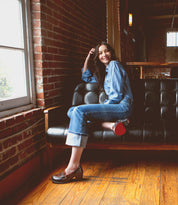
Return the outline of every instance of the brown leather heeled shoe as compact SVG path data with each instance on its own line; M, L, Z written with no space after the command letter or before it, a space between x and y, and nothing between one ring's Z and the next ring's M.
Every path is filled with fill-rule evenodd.
M79 166L75 171L68 175L67 175L63 172L59 174L55 175L52 176L51 179L52 182L58 184L68 183L68 182L72 181L73 177L74 178L77 180L81 180L83 177L83 170L81 166Z

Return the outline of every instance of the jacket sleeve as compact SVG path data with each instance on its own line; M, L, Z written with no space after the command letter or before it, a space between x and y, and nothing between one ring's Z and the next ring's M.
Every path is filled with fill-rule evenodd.
M93 75L89 69L85 70L84 74L82 71L82 79L84 82L91 83L96 83L97 82L94 75ZM82 70L83 72L83 67Z

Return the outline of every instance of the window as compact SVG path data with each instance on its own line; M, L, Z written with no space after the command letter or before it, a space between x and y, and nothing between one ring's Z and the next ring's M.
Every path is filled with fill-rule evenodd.
M29 7L30 9L29 0L0 0L0 30L1 28L0 37L0 117L9 114L31 108L34 106L34 85L33 70L31 42L30 16Z
M167 47L178 47L178 32L167 32Z

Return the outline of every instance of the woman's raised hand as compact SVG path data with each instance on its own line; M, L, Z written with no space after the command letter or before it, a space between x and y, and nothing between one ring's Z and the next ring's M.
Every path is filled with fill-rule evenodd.
M92 48L89 52L89 54L90 56L94 54L95 50L95 48Z
M87 59L88 59L94 54L95 50L95 48L92 48L89 52L86 58Z
M83 72L85 72L85 71L88 67L88 63L90 58L94 53L95 52L95 48L92 48L89 52L85 60L84 65Z

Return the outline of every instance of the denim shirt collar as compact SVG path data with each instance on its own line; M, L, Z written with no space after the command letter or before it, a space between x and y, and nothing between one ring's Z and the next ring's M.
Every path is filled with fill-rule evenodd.
M108 69L109 69L107 64L105 71L107 73L108 73Z

